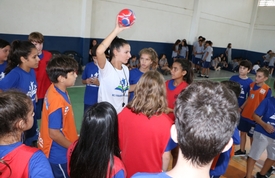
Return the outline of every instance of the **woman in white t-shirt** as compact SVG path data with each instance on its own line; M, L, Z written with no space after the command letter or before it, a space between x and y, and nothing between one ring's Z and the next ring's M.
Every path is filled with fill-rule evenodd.
M117 19L116 21L116 25L112 32L101 42L97 49L96 53L96 57L97 57L100 76L99 81L100 81L100 85L98 93L98 102L106 101L112 104L118 113L126 106L128 102L129 80L129 68L125 65L128 61L131 56L130 51L131 49L129 43L125 40L121 38L116 37L120 32L130 27L124 27L119 24ZM110 45L110 62L107 60L104 52Z

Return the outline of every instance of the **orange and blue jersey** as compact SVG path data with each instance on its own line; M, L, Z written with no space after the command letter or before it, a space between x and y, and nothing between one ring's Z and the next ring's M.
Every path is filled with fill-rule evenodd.
M49 162L53 164L62 164L67 163L66 153L68 149L60 145L50 138L49 133L49 129L55 129L59 130L63 134L66 139L73 143L78 137L76 128L74 120L74 116L72 107L67 92L64 92L52 84L49 88L45 96L43 107L42 115L41 126L38 143L38 147L42 150L49 159Z
M250 84L250 86L249 97L247 98L246 105L245 105L243 110L241 114L242 118L246 119L249 122L253 122L254 124L253 114L254 112L261 102L262 101L267 97L269 97L271 96L271 92L270 87L266 84L264 83L261 87L257 86L255 82L254 82Z

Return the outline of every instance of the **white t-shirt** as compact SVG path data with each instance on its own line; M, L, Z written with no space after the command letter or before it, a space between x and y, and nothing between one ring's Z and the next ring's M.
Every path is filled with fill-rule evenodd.
M103 69L102 70L99 66L99 78L100 84L98 94L98 102L105 101L106 101L112 104L116 110L118 114L128 103L129 80L129 71L128 67L122 64L122 68L121 70L114 68L110 62L106 59L106 63ZM124 102L124 106L122 106L123 104Z

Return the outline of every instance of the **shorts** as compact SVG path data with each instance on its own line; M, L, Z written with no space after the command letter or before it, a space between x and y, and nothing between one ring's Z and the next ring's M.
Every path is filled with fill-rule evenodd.
M68 172L67 169L67 163L61 164L56 164L50 163L54 177L57 178L69 178Z
M253 123L247 121L243 118L241 117L238 127L238 131L239 130L242 132L246 132L249 137L252 137L253 135L255 124L256 123L251 124Z
M203 68L209 68L211 63L212 62L208 62L206 60L203 64Z
M35 116L34 117L39 120L40 118L41 120L41 115L43 106L44 98L40 99L39 98L36 104Z
M269 66L268 65L269 69L273 69L275 67L273 66Z
M260 157L266 148L267 151L267 158L269 158L271 160L275 160L275 139L273 139L259 132L255 131L255 132L253 136L253 140L252 145L250 151L248 155L249 157L255 160L259 160Z
M195 58L191 61L196 65L199 65L199 61L202 59L194 57Z

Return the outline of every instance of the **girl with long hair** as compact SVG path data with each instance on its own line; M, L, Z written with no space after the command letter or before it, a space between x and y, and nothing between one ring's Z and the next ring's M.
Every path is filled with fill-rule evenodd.
M119 143L121 151L121 156L127 172L127 177L131 177L135 172L159 172L167 170L170 159L169 149L167 150L168 142L170 138L170 129L172 122L166 113L167 113L167 106L165 84L164 76L155 70L150 70L143 74L137 84L134 91L135 95L133 99L122 111L118 116L119 130Z
M0 159L0 177L11 178L17 178L42 177L53 178L52 170L48 161L44 153L36 148L34 148L27 146L21 142L23 132L30 129L33 124L33 118L34 114L33 109L33 105L31 99L25 94L21 92L17 91L7 91L0 94Z
M129 99L130 102L133 99L134 95L134 90L137 83L142 75L146 72L153 68L154 70L158 64L158 56L156 52L153 48L144 48L139 52L140 60L139 58L140 64L140 66L141 67L130 70L130 77L129 81L130 85L129 94L130 94Z
M115 176L117 178L122 178L126 177L126 173L123 165L120 159L120 151L118 145L118 123L116 110L114 108L110 103L106 102L102 102L94 105L87 109L84 115L80 132L80 136L78 140L68 148L68 171L71 178L75 178L79 177L86 178L92 177L103 178L111 178Z
M9 89L17 89L21 91L31 98L34 106L34 110L35 112L36 101L37 85L35 73L34 68L37 68L40 60L38 56L38 51L35 46L35 45L28 41L19 41L17 40L12 42L11 46L11 50L8 59L8 63L6 68L4 72L6 76L0 82L0 91L5 91ZM31 146L36 146L37 141L38 137L37 128L37 121L38 120L34 119L34 123L30 130L25 132L25 139L24 144Z

